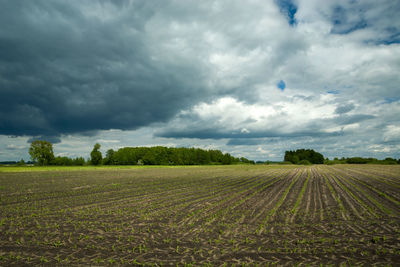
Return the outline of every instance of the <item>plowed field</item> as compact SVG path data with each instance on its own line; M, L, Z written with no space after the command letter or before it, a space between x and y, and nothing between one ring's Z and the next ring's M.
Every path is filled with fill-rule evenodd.
M359 165L309 166L245 166L138 168L129 169L115 168L95 169L9 172L4 168L0 173L0 265L97 265L145 265L218 266L229 265L244 266L328 264L341 265L397 265L400 261L400 166Z

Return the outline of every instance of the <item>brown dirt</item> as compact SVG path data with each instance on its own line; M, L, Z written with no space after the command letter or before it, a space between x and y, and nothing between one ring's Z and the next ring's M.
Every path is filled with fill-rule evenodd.
M339 265L396 265L400 260L400 189L394 185L400 184L400 166L348 165L328 166L229 166L174 168L143 168L127 170L113 169L102 171L69 171L10 173L0 171L0 266L46 265L84 266L127 265L201 265L208 264L220 266L225 263L250 266L267 263L287 266L328 264ZM309 170L310 176L303 196L299 198ZM327 179L332 186L334 193L329 190ZM284 195L293 180L297 179Z

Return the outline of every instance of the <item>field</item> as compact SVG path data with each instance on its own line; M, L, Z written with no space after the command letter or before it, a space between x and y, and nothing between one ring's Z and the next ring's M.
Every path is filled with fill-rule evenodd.
M400 166L362 165L305 166L277 165L262 166L238 165L237 166L100 168L0 168L0 265L98 265L143 265L217 266L296 265L365 265L394 266L400 262Z

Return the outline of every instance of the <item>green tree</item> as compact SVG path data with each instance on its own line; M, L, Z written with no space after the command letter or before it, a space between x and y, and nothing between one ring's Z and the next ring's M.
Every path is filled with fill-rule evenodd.
M100 151L99 150L101 146L100 144L96 143L94 146L94 147L90 154L91 158L90 160L92 165L97 165L101 164L102 160L102 155Z
M232 163L232 157L229 153L225 153L222 158L221 163L224 165L228 165Z
M116 151L108 150L105 159L103 160L103 164L116 165L135 165L139 164L150 165L180 165L211 164L231 164L239 162L241 160L228 154L224 154L218 150L205 150L197 148L170 148L159 146L156 147L127 147L121 148ZM244 158L248 163L254 163L254 161L250 161Z
M52 144L50 142L42 140L36 140L31 143L31 145L29 149L29 153L33 161L37 161L39 165L43 166L44 165L48 165L54 160L54 156Z
M25 162L22 158L20 161L16 163L18 167L19 166L24 166L25 164Z
M85 159L82 157L75 157L77 158L73 159L73 165L80 166L81 166L85 165Z
M114 157L115 151L113 149L109 149L108 151L107 149L106 156L103 160L103 164L106 165L113 165L114 163Z
M324 159L323 155L311 149L299 149L295 151L287 151L285 152L284 161L288 161L294 164L298 164L301 161L306 160L313 164L322 164L324 163Z
M65 156L63 157L59 156L57 157L53 160L52 164L60 166L71 166L73 165L73 161L72 159Z
M307 160L304 159L300 161L296 164L303 165L312 165L312 163Z

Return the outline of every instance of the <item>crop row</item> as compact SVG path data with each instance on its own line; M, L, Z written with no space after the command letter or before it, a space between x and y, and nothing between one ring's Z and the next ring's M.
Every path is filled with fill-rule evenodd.
M283 264L295 261L312 264L319 262L334 264L370 264L370 258L376 263L392 264L400 259L400 194L398 188L400 176L398 170L382 172L375 165L362 168L345 166L244 166L222 167L158 168L124 170L29 173L0 173L1 189L0 232L0 265L23 264L59 263L77 265L142 264L152 265L189 264L243 264L270 263Z

